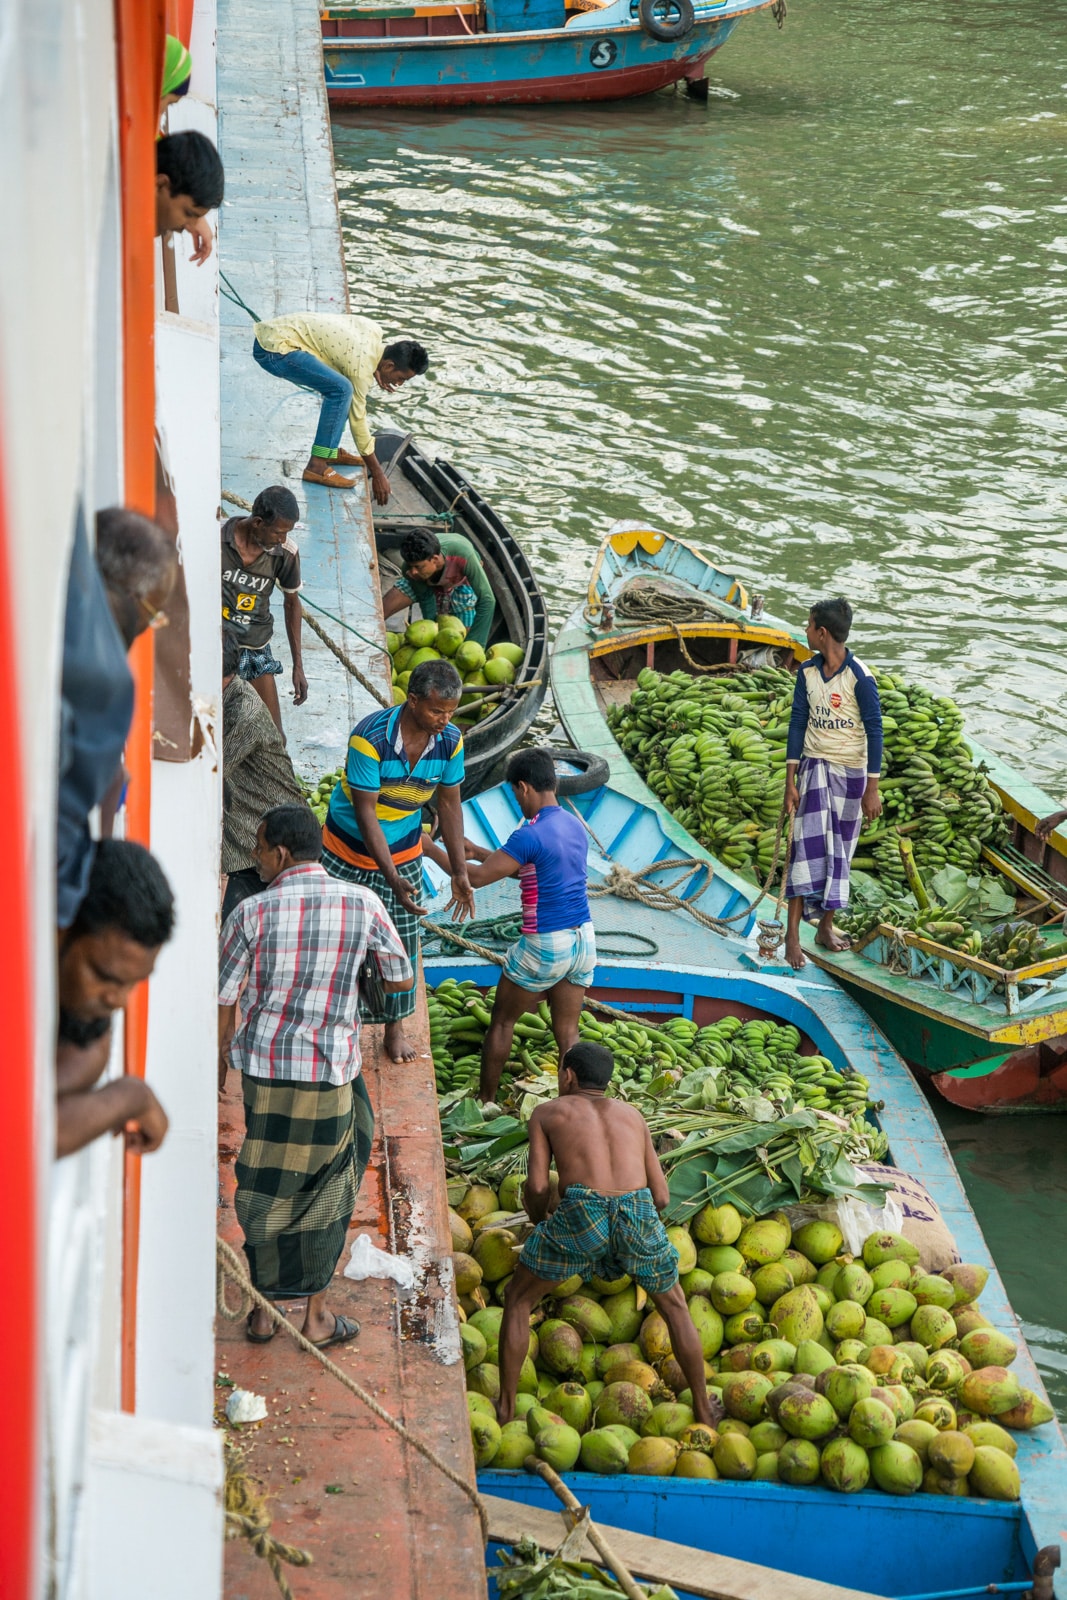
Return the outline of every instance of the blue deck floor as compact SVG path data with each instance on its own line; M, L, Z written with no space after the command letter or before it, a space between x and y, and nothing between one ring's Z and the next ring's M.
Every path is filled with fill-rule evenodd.
M220 215L219 264L243 299L263 319L295 310L347 311L348 296L334 178L331 135L321 65L319 12L315 0L219 0L218 98L220 147L225 166L227 196ZM250 501L261 488L282 482L296 493L305 526L294 534L301 554L305 596L374 640L385 641L378 609L369 497L364 489L341 493L303 484L300 477L314 434L319 399L261 371L252 360L253 323L242 309L222 300L222 487ZM375 703L305 626L302 644L310 697L300 709L292 706L289 658L279 599L276 595L273 649L286 668L278 683L289 747L298 770L306 775L332 769L341 763L351 725ZM365 674L388 688L385 656L326 618L319 619Z

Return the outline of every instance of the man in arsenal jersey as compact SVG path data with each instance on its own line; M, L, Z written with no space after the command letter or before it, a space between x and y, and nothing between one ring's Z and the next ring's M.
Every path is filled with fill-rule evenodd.
M850 868L863 820L872 820L882 812L879 779L882 757L882 718L877 688L870 670L846 647L853 616L848 600L837 598L818 601L810 610L806 633L813 656L798 670L787 745L786 808L795 816L786 891L789 902L785 957L797 970L806 963L799 939L801 918L817 922L816 942L831 952L847 949L848 940L834 929L834 914L848 905Z

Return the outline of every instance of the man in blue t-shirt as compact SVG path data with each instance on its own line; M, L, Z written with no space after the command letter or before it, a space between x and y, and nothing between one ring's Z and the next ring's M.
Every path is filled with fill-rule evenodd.
M592 982L596 956L594 934L586 892L587 834L579 818L559 806L555 764L550 750L529 749L516 752L508 762L507 777L525 820L500 849L489 854L482 863L467 861L469 880L475 889L518 874L522 901L522 934L508 952L496 992L490 1026L483 1045L479 1099L493 1101L512 1043L515 1025L524 1012L535 1009L543 996L547 996L560 1061L578 1038L578 1021L586 990Z

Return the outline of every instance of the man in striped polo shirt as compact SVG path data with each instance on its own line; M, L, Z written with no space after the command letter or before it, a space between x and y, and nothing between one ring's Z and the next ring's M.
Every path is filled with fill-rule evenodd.
M473 914L473 898L464 851L460 787L464 774L462 735L450 720L458 705L462 687L458 671L447 659L424 662L411 673L405 704L375 712L357 724L350 737L344 777L333 789L324 832L323 866L335 876L371 889L382 900L418 973L422 854L421 808L436 795L441 838L450 862L453 896L460 917ZM416 1050L405 1034L404 1019L415 1010L415 991L388 995L381 1013L363 1007L364 1022L385 1022L384 1049L398 1063L415 1059Z

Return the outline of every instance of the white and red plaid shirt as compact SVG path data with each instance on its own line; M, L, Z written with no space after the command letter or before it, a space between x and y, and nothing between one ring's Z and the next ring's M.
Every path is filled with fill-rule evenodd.
M232 1065L253 1077L340 1085L351 1081L361 1071L357 976L369 950L374 951L386 982L397 982L411 976L412 969L397 932L380 899L370 890L333 878L317 863L299 863L283 871L264 891L240 902L221 931L219 1003L226 1006L241 998L242 1022L231 1047Z

